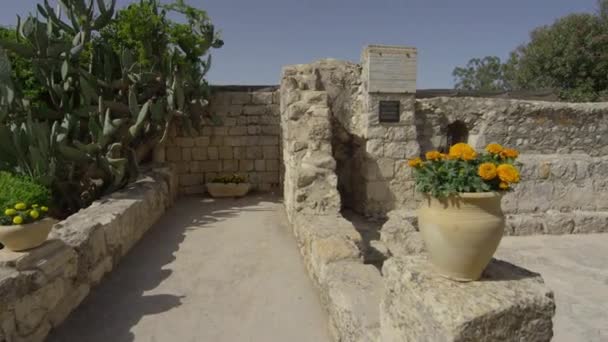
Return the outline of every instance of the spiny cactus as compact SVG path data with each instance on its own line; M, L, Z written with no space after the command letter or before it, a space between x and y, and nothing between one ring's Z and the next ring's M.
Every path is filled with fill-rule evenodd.
M113 22L116 0L59 0L60 5L55 9L45 0L38 7L39 17L17 18L16 41L0 40L0 152L11 151L0 156L0 168L28 174L52 186L56 195L66 202L61 204L66 212L77 210L100 195L114 191L123 186L137 175L137 165L155 145L164 140L172 120L177 118L185 128L200 127L200 109L206 105L206 83L202 77L208 69L211 60L199 60L210 47L220 47L223 43L217 36L203 11L193 10L181 1L162 8L163 16L165 10L173 10L187 15L189 28L201 36L194 48L178 43L154 58L158 63L152 66L140 63L132 51L125 47L118 51L100 33ZM34 72L47 91L49 103L34 112L12 84L10 78L10 61L1 48L33 61ZM160 5L154 0L141 0L157 12ZM182 32L184 27L176 25L177 31Z

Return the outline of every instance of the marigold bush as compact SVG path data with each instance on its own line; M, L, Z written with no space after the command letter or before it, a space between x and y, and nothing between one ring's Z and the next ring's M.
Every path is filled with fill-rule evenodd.
M413 168L417 190L435 197L446 197L460 193L473 192L508 191L512 186L520 181L520 174L516 164L516 159L519 154L517 150L503 147L499 144L493 143L486 146L485 152L479 153L470 145L463 143L459 143L450 147L448 155L435 151L425 152L425 159L415 158L408 161L408 165Z

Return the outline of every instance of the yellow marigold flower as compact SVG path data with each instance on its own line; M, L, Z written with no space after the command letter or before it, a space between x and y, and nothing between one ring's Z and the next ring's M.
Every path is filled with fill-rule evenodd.
M442 159L442 153L441 153L437 151L429 151L428 153L427 151L425 155L427 160L438 160Z
M513 165L509 164L502 164L497 167L497 174L500 179L502 182L511 183L518 183L520 179L520 175L519 172Z
M421 167L423 162L421 158L417 157L418 158L411 159L408 161L408 165L411 167L416 168Z
M477 155L474 149L469 145L465 143L458 143L450 147L449 153L449 157L451 157L451 159L456 159L471 160L475 159Z
M466 161L474 160L477 156L477 153L474 151L464 151L462 154L461 158Z
M500 152L500 156L503 158L517 158L519 154L519 153L517 150L508 148L505 148L504 150Z
M500 189L505 190L509 189L509 184L505 182L500 182L499 187Z
M494 179L497 175L497 170L496 165L492 163L487 162L480 164L478 170L478 174L482 179L486 180L490 180Z
M495 143L490 143L492 144L488 144L485 149L486 151L492 154L498 154L504 150L503 146L499 144Z
M23 223L23 218L20 216L15 216L12 221L14 225L19 225Z
M27 207L25 203L20 202L15 205L15 209L19 210L23 210Z
M30 217L34 218L32 219L37 219L40 215L40 213L36 210L31 210L29 213Z
M12 208L9 208L5 210L4 213L7 216L13 216L17 214L17 211L16 210Z
M44 206L43 206L40 208L42 212L48 212L48 207Z

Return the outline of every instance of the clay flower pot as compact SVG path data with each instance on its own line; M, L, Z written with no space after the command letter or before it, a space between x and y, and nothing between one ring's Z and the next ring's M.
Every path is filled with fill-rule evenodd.
M12 251L21 251L37 247L46 241L52 227L58 221L48 218L46 218L39 221L21 225L0 226L0 242L8 249Z
M505 218L501 208L502 193L494 192L484 193L462 193L458 195L440 199L427 196L418 212L419 225L421 234L425 243L432 264L438 273L448 278L459 281L473 281L479 279L483 271L492 258L502 238L505 224Z
M242 197L246 195L249 191L251 187L249 183L209 183L206 185L208 191L211 196L215 198L230 197Z

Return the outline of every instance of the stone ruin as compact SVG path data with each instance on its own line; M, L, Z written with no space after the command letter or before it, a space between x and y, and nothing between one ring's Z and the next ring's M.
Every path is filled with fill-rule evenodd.
M332 60L323 60L311 64L286 66L283 70L280 90L281 142L284 167L283 181L285 207L309 272L319 288L329 313L333 333L338 341L549 341L552 336L552 319L555 309L552 291L546 288L540 275L501 261L492 261L480 283L460 284L438 278L426 268L423 244L418 234L415 212L420 200L407 160L432 149L445 150L453 143L467 142L480 151L488 143L494 142L519 149L523 182L503 199L503 208L508 217L506 235L608 232L608 104L577 104L481 98L438 98L416 99L416 48L369 45L363 52L361 64Z

